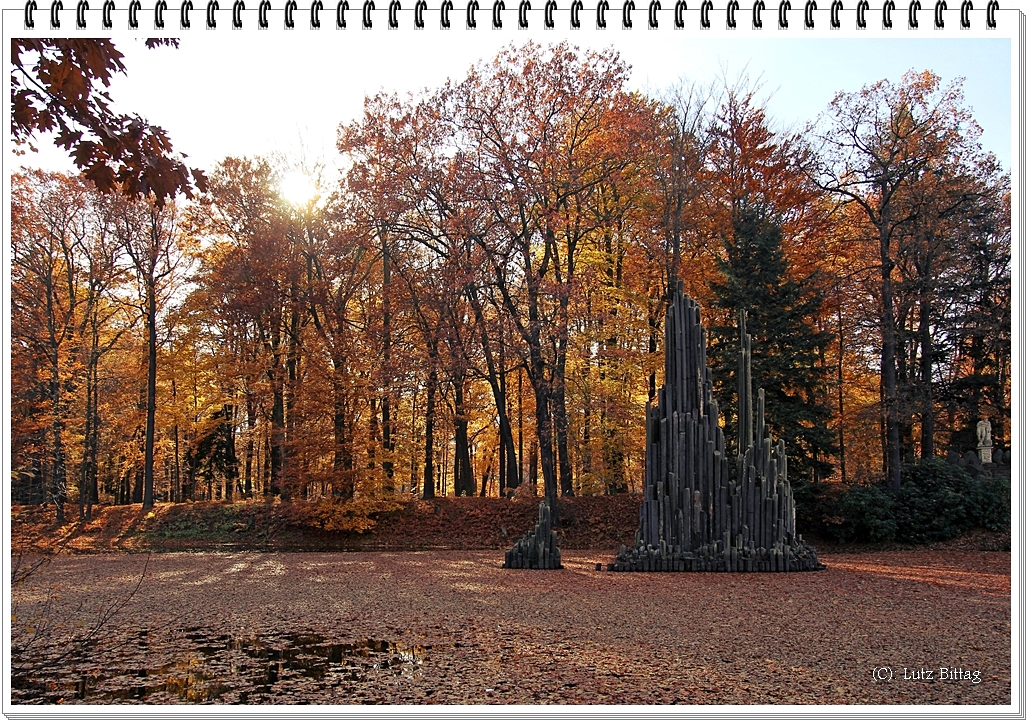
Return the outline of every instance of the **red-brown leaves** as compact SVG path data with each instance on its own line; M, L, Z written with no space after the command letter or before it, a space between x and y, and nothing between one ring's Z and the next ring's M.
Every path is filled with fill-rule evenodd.
M29 144L41 133L57 131L56 145L70 151L73 161L102 193L118 190L132 196L153 194L159 206L180 192L192 198L195 189L205 190L206 180L201 171L188 168L173 155L172 145L165 131L140 117L115 113L110 106L112 98L98 87L108 87L114 74L125 72L122 54L107 39L22 39L12 39L12 134L16 145ZM174 40L150 39L146 46L177 45Z

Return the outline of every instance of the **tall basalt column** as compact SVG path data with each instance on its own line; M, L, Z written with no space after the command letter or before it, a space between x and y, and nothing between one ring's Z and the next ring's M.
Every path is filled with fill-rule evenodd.
M795 507L787 472L784 441L774 443L764 420L764 392L759 388L754 406L751 339L745 328L745 312L739 312L740 348L738 361L739 439L735 480L731 482L717 403L713 398L711 373L706 363L706 333L700 321L700 307L684 293L680 282L665 316L665 384L658 392L656 405L646 405L646 463L643 500L634 548L622 547L608 569L612 571L802 571L822 568L812 547L795 534Z

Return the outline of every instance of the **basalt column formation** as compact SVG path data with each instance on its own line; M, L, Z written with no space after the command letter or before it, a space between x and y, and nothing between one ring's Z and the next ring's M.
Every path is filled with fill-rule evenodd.
M561 553L558 547L556 531L551 529L551 510L544 499L540 504L538 520L533 531L526 534L515 543L513 547L505 552L504 568L545 569L561 569Z
M773 443L764 419L764 391L758 390L755 410L751 380L750 336L745 331L745 314L739 314L741 345L738 364L739 441L734 480L731 475L706 356L706 333L700 322L700 307L684 293L680 283L668 308L665 325L665 384L658 392L656 406L646 405L646 461L644 495L634 548L622 547L613 563L607 565L609 571L803 571L821 568L814 550L795 534L795 508L788 478L784 441Z

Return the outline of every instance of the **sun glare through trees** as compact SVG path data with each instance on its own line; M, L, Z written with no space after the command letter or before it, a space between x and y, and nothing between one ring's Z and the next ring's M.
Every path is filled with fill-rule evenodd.
M458 82L403 99L387 92L367 98L363 119L339 125L337 166L346 170L329 188L313 174L262 157L226 158L205 176L205 188L192 201L160 206L139 195L120 198L86 179L34 171L14 177L12 443L16 500L167 501L272 496L301 499L507 495L522 484L548 497L639 491L644 458L644 406L661 384L664 307L679 280L703 310L724 427L734 427L735 318L747 310L774 438L786 439L790 475L799 483L898 481L902 462L973 450L978 420L989 418L997 447L1010 448L1010 176L979 143L980 131L956 81L947 84L927 70L841 94L801 134L777 130L755 88L742 84L643 95L627 90L628 68L617 54L529 44L480 63Z
M332 154L228 151L203 170L187 167L161 126L113 110L111 78L129 71L111 40L29 40L12 45L12 133L19 150L49 136L73 158L77 175L22 167L10 180L9 446L12 537L11 690L16 703L743 703L1008 704L1011 698L1010 493L1017 462L1012 385L1012 174L988 148L962 79L920 67L840 89L799 124L775 118L763 88L743 78L642 91L617 49L512 43L416 92L377 90L337 123ZM167 58L196 45L154 40ZM755 581L731 572L798 572Z
M285 199L290 203L299 207L304 207L320 195L319 189L311 178L301 171L289 171L282 178L279 184L279 189Z

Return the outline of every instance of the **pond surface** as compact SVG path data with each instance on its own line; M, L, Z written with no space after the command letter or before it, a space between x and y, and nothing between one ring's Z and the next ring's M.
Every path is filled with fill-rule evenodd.
M238 637L197 628L187 628L159 634L142 630L128 643L102 653L104 660L115 659L115 665L98 663L101 653L89 649L74 651L55 664L52 660L41 668L31 669L41 662L29 658L13 661L12 700L16 703L208 703L301 703L330 701L334 696L350 703L361 696L361 687L402 684L422 677L421 665L431 647L422 645L405 646L386 640L368 639L352 643L333 642L318 634L285 634Z

